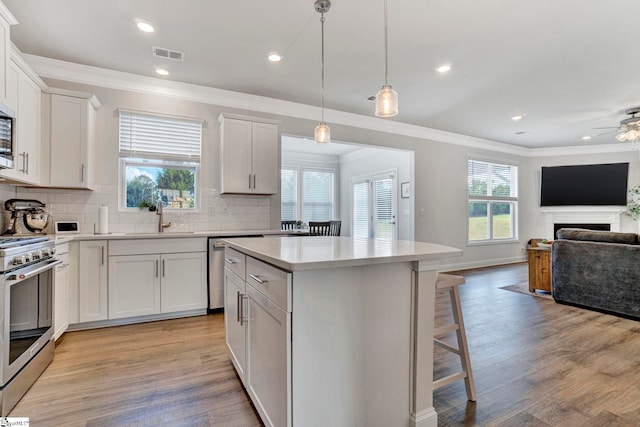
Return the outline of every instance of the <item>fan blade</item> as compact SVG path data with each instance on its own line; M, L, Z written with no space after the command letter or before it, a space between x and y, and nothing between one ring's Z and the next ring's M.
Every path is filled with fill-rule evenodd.
M610 126L608 127L597 127L591 128L595 130L604 129L618 129L618 127L616 126Z

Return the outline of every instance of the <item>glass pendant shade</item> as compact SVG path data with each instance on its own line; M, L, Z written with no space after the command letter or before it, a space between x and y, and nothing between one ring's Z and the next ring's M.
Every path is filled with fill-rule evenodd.
M323 144L329 143L330 141L330 129L328 125L324 122L321 122L316 126L315 131L315 139L316 143Z
M398 114L398 94L390 85L384 84L376 96L376 104L375 115L379 117L390 117L394 116Z

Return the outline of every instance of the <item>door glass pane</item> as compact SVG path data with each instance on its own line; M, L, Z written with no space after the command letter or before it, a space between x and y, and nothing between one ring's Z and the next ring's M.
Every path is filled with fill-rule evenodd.
M492 203L492 221L493 239L513 238L513 222L512 205L509 203Z
M374 203L374 238L389 239L393 239L395 222L393 206L393 180L389 178L374 181L373 189Z
M488 207L488 202L469 202L469 240L484 240L489 238Z
M355 237L369 237L369 193L368 188L370 182L366 181L353 184L353 218L352 225L353 229L352 234Z

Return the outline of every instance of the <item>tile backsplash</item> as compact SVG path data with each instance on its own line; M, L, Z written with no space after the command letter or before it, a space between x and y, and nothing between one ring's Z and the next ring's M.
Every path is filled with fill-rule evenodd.
M53 221L70 220L79 221L81 233L93 233L98 221L98 211L100 206L107 206L109 211L109 232L156 232L158 225L158 217L155 212L140 209L130 210L118 210L118 189L116 185L96 185L96 191L14 187L7 185L0 185L0 195L4 207L4 201L11 198L34 199L43 202L52 217L51 225L48 226L46 232L53 232ZM164 223L171 222L171 226L164 231L213 231L270 229L271 196L218 195L213 189L203 188L199 210L195 212L176 212L168 209L164 210ZM10 213L5 211L3 218L3 231L8 225ZM18 231L25 229L20 221Z

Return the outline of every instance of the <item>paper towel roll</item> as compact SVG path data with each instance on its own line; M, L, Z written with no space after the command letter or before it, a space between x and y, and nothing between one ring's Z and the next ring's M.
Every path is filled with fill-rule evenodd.
M98 234L107 234L109 233L108 228L108 207L106 206L100 206L98 212L98 231L97 229Z

